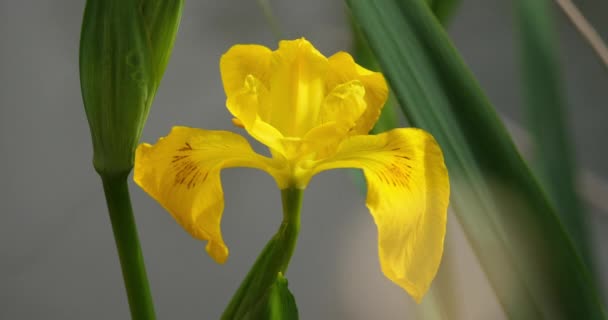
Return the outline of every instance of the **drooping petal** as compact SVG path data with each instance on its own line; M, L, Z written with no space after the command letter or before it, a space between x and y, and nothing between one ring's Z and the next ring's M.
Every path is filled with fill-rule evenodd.
M278 50L272 52L271 66L272 74L270 78L271 108L267 114L261 117L288 137L301 137L316 124L321 106L326 93L325 78L327 71L327 58L314 48L311 43L303 38L291 41L280 41Z
M326 84L329 90L342 83L354 80L359 80L363 85L365 89L365 100L367 104L367 108L363 114L357 121L355 128L351 134L366 134L371 130L378 119L388 96L388 88L385 80L381 73L368 70L358 65L348 53L344 52L339 52L328 58L329 68L326 80Z
M220 177L220 170L229 167L250 167L273 172L271 160L255 153L245 139L237 134L224 131L212 131L183 127L174 127L168 136L160 139L155 145L141 144L136 151L134 178L135 182L157 201L174 217L177 222L195 238L208 241L206 248L209 255L219 263L223 263L228 255L228 249L223 240L220 228L221 217L224 207L223 192Z
M240 90L245 82L245 78L250 75L261 81L268 89L269 83L270 71L270 64L272 51L266 47L259 45L235 45L228 50L220 59L220 71L225 92L228 98Z
M325 170L345 167L362 168L367 181L368 189L366 202L377 226L380 264L385 275L408 292L418 303L428 289L438 269L443 251L443 243L445 235L449 194L449 181L441 150L432 136L421 129L396 129L382 134L370 136L353 136L342 142L337 152L333 157L318 164L312 174Z

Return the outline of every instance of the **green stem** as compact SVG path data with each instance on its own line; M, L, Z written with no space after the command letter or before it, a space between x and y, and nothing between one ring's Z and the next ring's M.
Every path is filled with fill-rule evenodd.
M105 175L101 174L109 213L122 270L123 278L127 293L132 320L150 320L155 319L153 303L145 269L144 261L139 241L130 199L127 181L128 174L114 175Z
M295 248L300 227L300 214L303 194L303 190L295 188L288 188L281 191L283 207L283 220L278 231L268 243L260 254L244 280L221 317L222 320L227 320L242 319L265 295L274 283L278 276L284 274L287 270L290 260Z

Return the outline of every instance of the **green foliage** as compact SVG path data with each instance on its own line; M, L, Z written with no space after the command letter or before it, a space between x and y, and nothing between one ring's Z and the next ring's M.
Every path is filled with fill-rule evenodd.
M300 218L303 190L295 188L281 190L283 206L283 221L277 233L272 237L258 257L224 312L220 318L224 320L267 319L283 319L288 320L297 319L297 309L295 301L287 289L287 281L283 276L287 270L290 260L295 248L300 227ZM283 315L292 317L295 313L296 318L273 318ZM268 316L271 318L265 318L261 316Z
M288 289L288 280L279 274L272 286L260 302L249 312L245 315L244 319L249 320L297 320L299 319L297 306L294 297Z
M558 61L549 0L520 0L516 2L522 67L522 86L526 103L524 108L528 126L534 145L534 164L544 188L557 210L563 223L579 250L591 267L593 263L585 213L576 191L574 156L571 149L566 122L565 106L562 91Z
M80 77L83 100L93 142L93 165L102 178L109 212L121 266L132 318L136 320L149 320L156 319L128 191L127 178L133 166L134 151L137 145L151 105L168 61L181 17L183 0L87 0L84 14L80 42Z
M145 268L144 260L139 241L128 189L127 175L120 176L102 177L103 186L115 240L118 256L121 263L121 267L132 319L135 320L155 320L154 306Z
M415 125L432 133L443 148L451 179L453 194L451 202L465 231L500 302L510 319L604 319L604 311L587 271L544 193L521 158L491 105L452 45L440 24L422 0L396 0L388 1L347 0L356 23L360 26L377 58L407 118Z
M130 172L133 164L133 153L138 142L152 102L168 61L179 24L183 4L183 0L88 0L85 7L80 44L80 74L82 95L93 141L94 153L93 163L98 172L115 174L119 173Z
M370 70L379 71L380 68L374 55L371 49L365 40L359 29L353 24L352 26L354 42L353 50L353 57L358 64ZM389 92L389 96L384 106L380 116L373 129L372 128L372 133L380 133L395 128L399 126L399 120L397 112L398 106L395 98L390 89Z
M461 0L426 0L427 4L433 13L441 24L446 25L458 6Z

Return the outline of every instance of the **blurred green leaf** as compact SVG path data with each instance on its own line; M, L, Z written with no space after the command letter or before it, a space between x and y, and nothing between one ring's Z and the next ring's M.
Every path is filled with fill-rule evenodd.
M358 64L370 70L380 71L380 67L377 60L358 27L351 22L352 26L354 42L353 51L353 55ZM399 117L397 113L398 103L391 89L388 98L377 122L371 133L380 133L400 126L399 123ZM427 3L439 21L444 25L446 25L458 6L460 0L427 0Z
M588 273L545 195L521 158L494 110L429 8L422 0L388 0L379 2L363 0L347 0L356 22L361 27L383 70L407 118L415 125L431 132L442 146L450 174L453 193L452 204L464 229L501 304L510 319L604 319L604 313L594 285L590 281Z
M458 6L461 0L426 0L427 4L436 17L440 21L442 25L447 25L447 24Z
M460 309L456 298L458 293L454 280L453 254L450 249L449 243L446 242L441 265L436 278L429 294L418 310L420 316L426 319L457 319L460 313ZM360 29L351 20L354 41L353 52L353 56L356 62L369 70L381 71L377 60L373 52L367 43ZM371 132L375 134L387 131L402 126L398 112L399 106L392 89L390 89L388 98L384 106L379 118ZM432 0L427 2L440 22L445 25L457 7L459 0ZM366 183L361 170L356 170L353 175L355 182L365 193L366 187ZM450 11L446 11L449 6Z
M376 59L371 49L358 28L353 23L352 27L354 44L353 49L353 57L358 64L370 70L379 71L380 68ZM397 102L391 90L389 90L389 96L384 106L380 116L373 129L372 130L373 133L380 133L395 128L399 126L399 118L397 112L398 107Z
M565 101L560 80L560 70L558 62L553 22L548 0L520 0L516 1L522 66L522 84L525 100L525 112L534 147L534 166L547 193L557 210L563 223L590 268L593 264L585 212L576 190L576 170L566 122Z

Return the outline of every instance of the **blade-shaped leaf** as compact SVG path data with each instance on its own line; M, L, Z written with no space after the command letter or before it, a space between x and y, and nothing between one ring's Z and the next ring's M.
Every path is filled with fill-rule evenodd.
M512 319L604 319L604 313L594 285L590 281L588 273L545 195L521 158L494 110L449 40L442 27L422 0L396 0L388 1L347 0L356 22L360 25L408 119L415 125L431 132L442 146L451 177L453 194L452 204L495 292L508 315Z
M522 66L522 79L528 128L534 143L534 166L548 195L556 207L561 219L581 254L586 260L588 266L592 266L592 260L585 212L575 189L575 166L567 129L563 95L559 75L559 68L556 54L555 35L553 30L552 19L548 0L520 0L516 2Z
M457 8L461 0L426 0L427 3L431 10L440 22L445 26L449 21L456 8Z
M460 312L456 297L458 293L454 277L453 247L446 242L441 265L431 291L418 309L419 317L427 319L458 319ZM376 58L359 28L351 20L353 35L353 56L357 63L370 70L381 71ZM398 111L399 107L392 88L379 118L371 132L377 134L401 126ZM445 26L459 4L460 0L427 0L427 3L439 21ZM365 180L361 171L355 171L354 176L355 181L365 192Z
M368 69L376 71L380 70L378 63L371 49L364 38L359 29L356 25L352 24L353 38L354 45L352 50L354 58L358 64ZM372 131L374 133L380 133L395 128L399 126L399 118L397 112L398 106L392 90L389 90L389 96L382 110L381 114Z

